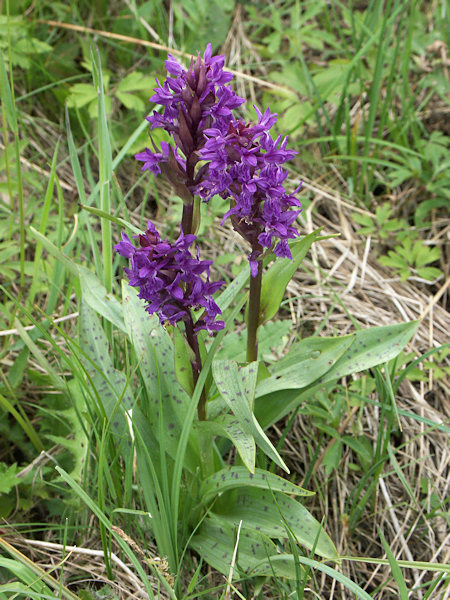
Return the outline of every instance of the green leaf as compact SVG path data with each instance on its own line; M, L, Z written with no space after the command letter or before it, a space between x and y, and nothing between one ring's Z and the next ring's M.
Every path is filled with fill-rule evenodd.
M96 401L98 410L105 416L110 423L112 431L120 436L129 435L129 427L124 413L133 409L135 402L128 382L124 374L114 368L109 353L109 347L107 339L96 314L83 298L80 306L79 331L81 358L93 387L93 397Z
M259 323L261 324L270 319L276 314L278 310L285 293L286 288L292 277L304 258L311 245L320 237L321 227L305 237L290 244L292 259L277 259L267 270L263 275L261 293L260 316Z
M225 575L229 574L236 545L237 528L216 518L207 517L203 522L198 532L191 540L190 546L215 569ZM276 546L268 537L254 531L242 529L237 544L237 551L236 564L233 574L234 579L238 579L245 573L257 574L257 564L267 561L267 555L276 554Z
M55 415L69 424L72 436L70 438L61 436L47 434L47 438L67 449L71 453L73 460L73 466L69 474L75 480L81 483L83 471L89 446L85 428L81 422L79 414L73 406L67 409L59 411L53 411ZM80 390L76 387L80 385L75 378L68 382L72 400L77 396L81 399ZM77 403L81 406L81 401ZM80 406L81 410L84 407Z
M195 388L191 361L195 359L194 353L188 344L186 339L177 327L173 327L173 331L175 355L175 368L177 379L187 393L191 396Z
M126 332L123 316L122 305L112 294L107 293L106 289L95 274L82 266L79 266L80 281L83 298L87 304L99 314L104 317L123 332Z
M408 600L409 596L408 590L401 570L399 565L384 536L380 528L378 528L379 534L389 562L392 572L392 574L399 588L400 600Z
M133 71L118 83L117 89L121 92L126 92L142 90L150 90L154 87L155 83L155 79L144 75L144 74L138 71Z
M122 286L124 318L126 329L135 351L138 364L138 369L147 392L141 401L141 407L149 422L155 425L152 428L160 443L164 445L171 456L175 458L182 427L189 407L190 398L176 378L174 348L169 336L160 323L158 317L147 315L141 300L137 296L137 292L124 281ZM191 435L186 455L186 467L195 472L199 460L198 445Z
M116 94L117 99L128 109L133 110L139 111L143 111L146 105L144 101L139 97L133 94L125 92L117 91Z
M342 456L342 443L340 439L335 439L331 446L326 451L322 461L322 465L324 466L327 477L329 477L333 471L337 470Z
M256 395L261 396L282 389L301 389L319 378L331 368L353 342L353 336L343 336L332 338L321 338L317 337L305 338L295 345L287 355L270 368L271 377L263 380L258 384Z
M416 332L421 321L416 320L404 323L365 329L349 335L354 338L349 348L324 376L318 379L318 383L322 384L356 372L363 371L388 361L396 357Z
M0 494L4 493L8 493L17 485L21 482L21 479L16 476L20 470L16 463L13 464L8 467L5 463L0 463Z
M314 549L315 553L326 558L337 558L336 548L322 526L310 513L305 507L296 500L284 494L273 492L269 489L263 490L255 488L241 488L234 503L230 496L228 503L226 498L222 505L228 507L217 515L220 520L237 525L242 519L243 527L260 532L270 537L281 538L289 538L286 527L290 530L297 542L310 550Z
M69 95L67 99L67 105L71 108L80 108L93 101L97 99L97 93L95 87L91 84L87 84L81 83L71 86L69 91Z
M260 396L258 387L256 396L255 413L265 429L293 410L318 389L326 383L335 381L350 374L365 370L388 361L397 356L414 334L418 327L419 321L410 322L361 330L347 336L341 336L340 340L350 339L351 343L347 349L329 370L300 391L286 389L282 389L282 378L280 378L280 390L273 392L269 395ZM270 370L274 374L276 365Z
M253 414L252 410L258 371L257 362L251 363L245 367L240 367L235 361L213 361L212 368L213 376L218 389L223 399L238 419L241 427L244 432L253 436L257 444L268 457L287 472L289 471L283 460L266 435Z
M6 68L3 57L3 53L0 51L0 93L2 100L2 105L5 112L7 122L12 132L17 134L18 130L18 126L16 113Z
M18 387L21 383L23 379L24 372L28 362L29 352L28 347L24 347L15 359L8 373L8 380L12 388Z
M229 467L215 473L203 481L201 485L199 494L202 505L208 504L215 496L231 489L242 487L252 487L265 489L269 489L287 494L299 496L309 496L314 494L276 475L261 469L256 468L254 473L250 473L246 467Z
M434 267L421 267L423 268L418 268L417 271L418 276L428 281L432 281L442 276L443 272L439 269Z
M212 434L230 439L236 448L244 464L251 473L254 473L255 469L256 448L254 439L252 435L243 431L239 423L238 419L228 414L217 417L214 421L204 421L197 423L197 427L202 431L204 430Z

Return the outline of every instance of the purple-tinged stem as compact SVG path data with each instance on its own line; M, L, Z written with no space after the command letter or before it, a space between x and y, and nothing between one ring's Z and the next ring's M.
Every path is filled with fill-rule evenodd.
M194 330L194 326L191 313L190 312L185 322L186 337L189 344L195 355L195 360L191 361L191 365L193 374L194 387L196 385L202 368L202 362L198 343L197 334ZM205 390L203 387L197 409L198 419L201 421L206 421L206 395Z
M248 306L247 346L247 362L252 362L257 360L258 354L258 348L257 333L259 325L260 315L261 283L262 285L262 260L257 260L257 273L255 277L250 276L250 286Z

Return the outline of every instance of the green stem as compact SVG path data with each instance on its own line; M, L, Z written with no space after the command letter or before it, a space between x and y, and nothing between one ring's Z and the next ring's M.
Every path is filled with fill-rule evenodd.
M258 259L257 266L258 264L256 277L250 277L250 288L248 306L247 348L247 362L252 362L257 360L258 352L257 332L258 330L260 318L260 305L262 276L262 261Z

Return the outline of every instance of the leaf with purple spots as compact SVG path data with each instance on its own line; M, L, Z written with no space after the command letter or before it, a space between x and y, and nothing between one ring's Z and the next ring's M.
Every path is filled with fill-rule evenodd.
M202 431L206 431L213 435L224 437L229 439L236 448L244 464L251 473L254 473L255 468L256 448L254 439L252 435L244 432L240 426L238 419L232 415L227 414L217 417L215 421L202 421L197 423L197 427Z
M330 369L325 375L321 384L353 373L363 371L375 366L389 361L397 356L414 335L421 321L411 321L397 324L360 330L352 334L354 338L350 347Z
M204 480L201 484L199 494L201 498L201 504L206 505L217 495L229 490L241 487L252 487L281 492L291 495L302 496L310 496L315 494L286 480L279 476L264 470L256 468L254 473L250 473L246 467L229 467L217 472Z
M190 398L177 379L175 369L174 347L169 336L160 323L156 315L151 316L145 311L143 303L139 299L135 290L124 282L122 287L124 319L128 335L134 348L138 362L138 368L148 394L143 394L143 409L149 421L153 424L152 428L161 445L166 448L167 452L174 458L176 454L183 424L188 410ZM200 461L197 437L191 434L185 457L185 466L194 473ZM160 432L159 423L163 428Z
M344 353L353 341L353 336L343 336L345 337L327 338L312 337L304 339L294 346L289 353L270 368L271 376L261 381L257 387L256 396L259 397L283 389L301 389L313 382L329 371L332 366Z
M256 443L265 454L279 466L289 473L288 468L279 454L266 435L253 414L252 410L258 371L258 363L254 362L242 368L234 361L219 360L212 363L212 371L215 383L222 397L238 420L241 428L244 432L253 436Z
M204 558L213 568L228 576L236 544L237 528L216 518L206 517L203 522L198 532L191 540L190 546ZM236 565L234 572L234 579L238 579L244 574L255 570L258 564L267 560L267 556L275 555L277 551L275 544L266 536L260 533L241 529L238 544L238 551Z
M124 374L113 367L108 344L106 337L97 315L91 307L82 299L80 308L79 327L79 336L82 362L89 377L92 388L92 397L97 404L97 408L110 422L112 431L120 435L129 434L129 428L124 411L129 411L133 408L135 403L129 383Z
M242 520L244 527L263 533L272 538L288 538L287 527L298 543L310 550L314 549L315 553L325 558L337 558L337 552L335 546L321 525L301 503L285 494L269 490L243 488L238 491L237 498L227 504L226 498L222 505L227 507L226 511L222 512L217 516L223 521L236 525Z

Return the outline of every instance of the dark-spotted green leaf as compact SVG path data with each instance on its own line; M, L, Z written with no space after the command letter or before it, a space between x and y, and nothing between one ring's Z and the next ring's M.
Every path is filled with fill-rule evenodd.
M416 321L360 330L350 335L354 338L346 352L332 366L318 382L325 383L353 373L363 371L372 367L389 361L397 356L415 333L420 322Z
M304 388L279 390L263 395L256 393L255 412L260 422L265 429L292 411L324 384L336 381L340 378L356 372L365 370L388 361L396 357L414 334L418 326L418 321L410 322L361 330L347 336L343 336L341 340L350 339L351 343L346 350L334 364L324 374ZM271 369L272 375L276 375L276 364Z
M304 339L294 346L288 354L271 368L271 377L262 380L258 385L256 395L260 396L283 389L301 389L316 380L329 370L351 344L354 339L350 336L332 338L324 338L314 337Z
M279 454L265 434L255 417L252 410L258 371L258 363L254 362L245 367L241 367L234 361L220 360L213 362L212 369L214 379L217 387L222 397L238 420L241 428L244 432L253 436L256 443L267 456L288 473L289 470Z
M135 291L124 281L122 290L123 300L124 321L128 335L133 345L138 363L138 368L147 392L146 401L141 402L142 409L161 443L172 457L175 457L183 423L188 410L190 399L186 392L177 380L174 361L174 348L169 336L159 322L158 317L149 315L145 310ZM186 467L192 471L196 469L199 460L198 447L195 436L191 436L186 453Z
M222 520L235 525L241 521L246 529L251 529L273 538L288 537L287 529L288 527L297 542L310 550L313 548L318 555L327 558L337 558L337 552L333 543L320 524L309 512L305 507L296 500L284 494L274 492L269 489L264 490L255 488L240 488L235 502L230 498L229 504L225 501L220 505L228 507L217 516Z
M95 274L82 266L79 266L80 281L83 298L87 303L92 308L98 313L124 332L126 332L121 303L111 294L106 291L106 289Z
M177 327L174 327L173 332L175 355L175 370L177 378L179 382L187 393L192 396L195 387L193 379L193 375L191 363L191 359L195 361L195 356L192 350L189 346L186 339Z
M231 489L242 487L252 487L281 492L291 495L302 496L309 496L314 494L274 474L264 470L256 468L254 473L250 473L246 467L230 467L215 473L203 481L200 488L200 497L203 505L209 503L215 496Z
M134 405L134 400L129 383L124 374L114 368L110 357L107 339L96 314L90 306L82 299L80 308L79 331L81 358L93 388L92 398L96 401L99 412L103 414L111 424L112 431L120 435L128 434L129 428L124 411L131 411Z
M260 316L259 323L262 324L272 318L277 312L284 296L287 285L303 260L310 247L320 236L321 229L319 228L310 234L290 244L292 259L283 259L278 258L267 270L263 276L261 292Z
M244 464L251 473L254 473L255 467L256 448L254 439L252 435L244 432L240 426L238 419L232 415L227 414L218 416L214 421L201 421L197 425L201 431L205 430L214 435L229 438L237 450Z
M234 579L239 579L242 575L251 571L255 574L257 565L267 560L268 556L276 554L276 546L268 537L258 532L241 529L238 541L237 536L238 528L216 518L207 517L203 522L198 532L190 542L190 546L199 554L215 569L224 574L229 574L235 548L237 543L237 552L234 573Z

